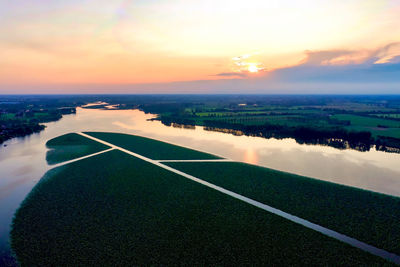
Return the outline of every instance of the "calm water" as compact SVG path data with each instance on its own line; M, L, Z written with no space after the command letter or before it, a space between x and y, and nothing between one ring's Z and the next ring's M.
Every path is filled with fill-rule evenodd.
M46 151L45 144L47 140L65 133L77 131L104 131L130 133L158 139L215 154L235 160L250 163L294 173L392 195L400 196L400 154L394 154L376 151L362 152L351 150L340 150L325 146L299 145L292 139L281 140L242 136L235 136L228 134L206 131L201 126L194 129L184 129L164 126L159 121L146 121L155 116L136 110L95 110L78 108L76 114L66 116L58 122L47 123L46 131L23 138L17 138L4 143L8 146L0 146L0 256L2 251L7 251L9 228L13 214L23 200L37 182L49 168L45 159Z

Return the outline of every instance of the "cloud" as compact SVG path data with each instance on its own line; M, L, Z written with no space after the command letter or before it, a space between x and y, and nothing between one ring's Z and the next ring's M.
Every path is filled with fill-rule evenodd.
M271 76L273 76L271 80L282 83L289 82L302 82L335 83L388 83L393 82L400 83L400 63L387 63L385 64L367 64L345 65L325 65L317 66L301 65L289 68L275 70Z
M375 51L362 50L354 50L356 51L348 50L325 50L323 51L305 51L305 59L300 62L301 65L340 65L361 64L366 62L370 60L368 59L374 58L376 60L374 56Z
M254 69L255 67L258 71L262 71L266 69L263 64L257 59L257 55L261 54L257 52L258 53L247 54L239 56L234 57L232 58L233 64L232 69L235 70L231 73L237 72L238 73L244 73L248 72L250 67Z
M381 47L374 50L367 50L363 49L359 50L333 50L311 51L309 50L305 51L305 57L300 63L300 65L341 65L364 64L372 64L393 63L397 62L399 58L400 54L400 42L394 42Z
M327 62L329 62L334 59L340 57L351 54L351 51L342 50L322 51L312 51L308 50L306 51L305 52L305 59L303 59L300 63L300 64L305 65L323 65Z
M395 63L400 63L400 55L398 56L393 57L390 59L390 63L397 64Z
M396 83L400 82L400 42L394 42L373 50L367 50L363 49L357 50L324 50L314 51L308 50L304 52L304 58L298 65L267 71L263 71L261 75L249 77L248 69L251 64L255 64L260 70L264 70L262 63L254 63L255 61L250 54L233 58L233 62L239 67L231 72L220 73L214 76L224 77L241 78L245 80L250 79L253 85L257 83L261 86L264 84L275 84L275 85L287 83L316 83L320 84L327 83L348 83Z
M219 73L212 76L227 77L239 77L244 78L248 76L247 73L243 72L222 72L224 73Z
M251 75L244 70L240 72L232 71L218 73L211 76L225 77L225 79L218 79L164 83L134 84L82 84L49 85L45 87L37 86L34 92L47 93L58 93L62 92L79 93L205 93L209 94L216 93L247 93L292 94L400 94L400 54L396 53L400 43L393 43L374 50L342 50L306 51L304 60L297 65L263 72L258 75ZM21 84L19 89L16 85L4 86L0 89L0 93L14 93L28 87ZM383 63L378 61L386 58Z
M374 63L380 64L385 63L392 63L396 62L397 59L398 61L400 54L400 42L393 42L395 43L391 43L379 49L375 52L375 57L379 59Z
M205 82L196 84L203 87L207 84L216 90L229 90L233 93L239 92L248 93L260 92L261 93L301 93L316 94L320 93L361 94L382 94L386 93L395 94L400 94L400 51L396 50L400 47L400 43L392 43L373 50L339 50L305 51L305 58L297 65L268 71L256 76L248 76L241 79L227 79L218 84L211 82ZM235 76L235 72L226 76Z
M245 55L234 57L233 56L232 60L237 61L241 61L250 57L252 56L249 54L245 54Z

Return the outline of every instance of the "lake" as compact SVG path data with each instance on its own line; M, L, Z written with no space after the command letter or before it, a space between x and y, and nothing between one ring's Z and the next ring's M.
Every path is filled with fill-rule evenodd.
M149 121L154 115L144 113L138 110L105 110L77 108L77 114L66 115L60 120L56 122L46 123L47 128L40 133L22 138L15 138L4 143L0 148L0 256L9 253L8 240L10 225L14 212L30 191L47 170L52 169L47 164L45 158L47 150L45 146L47 140L66 133L80 131L102 131L128 133L149 137L218 155L231 159L298 174L333 182L392 195L400 196L400 154L377 151L362 152L354 150L341 150L326 146L297 144L294 139L266 139L258 137L239 136L218 132L207 131L198 126L194 129L177 128L165 126L160 121Z

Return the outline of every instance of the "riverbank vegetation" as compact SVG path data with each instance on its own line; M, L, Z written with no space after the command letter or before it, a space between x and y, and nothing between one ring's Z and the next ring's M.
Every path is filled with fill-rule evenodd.
M382 259L345 244L230 197L161 168L119 151L114 150L109 152L69 164L49 171L36 186L24 201L18 210L13 221L11 236L11 244L21 266L127 266L171 265L224 266L253 265L272 266L317 265L321 266L332 265L338 266L363 265L392 265Z

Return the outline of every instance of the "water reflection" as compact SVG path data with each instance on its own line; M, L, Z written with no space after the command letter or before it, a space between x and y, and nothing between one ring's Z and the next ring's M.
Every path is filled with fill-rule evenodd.
M246 163L253 164L257 165L258 163L258 156L256 152L252 149L251 148L246 150L244 155L243 160Z
M136 110L102 110L78 108L76 114L66 115L60 121L48 123L45 131L23 138L18 138L7 141L0 149L0 252L6 248L9 226L14 212L30 190L49 168L45 160L46 153L45 142L50 139L63 134L76 131L101 131L130 133L158 139L211 153L235 160L250 163L329 181L393 195L400 196L400 154L388 153L373 150L366 152L362 152L354 150L340 150L332 147L301 144L292 139L268 139L243 135L237 136L223 132L210 131L201 127L192 127L188 129L180 125L166 126L158 121L150 121L155 116Z
M265 131L261 128L254 128L239 130L230 128L224 128L205 126L203 130L227 133L239 136L245 135L247 136L268 138L267 139L273 138L281 140L284 139L295 139L298 144L319 145L330 146L340 150L352 149L364 152L369 151L372 149L393 153L400 153L400 149L396 147L392 147L395 141L388 142L388 140L394 139L389 137L380 137L376 142L376 146L372 143L370 134L365 132L353 133L349 134L352 140L346 140L342 138L328 138L320 136L309 136L306 130L296 133L290 134L286 132L281 133L275 129ZM172 123L161 121L165 125L170 126ZM233 127L243 127L240 125L230 125ZM344 132L340 132L337 134L344 134ZM265 127L263 126L255 126L258 127ZM293 136L295 138L288 138ZM229 125L225 126L229 127Z

